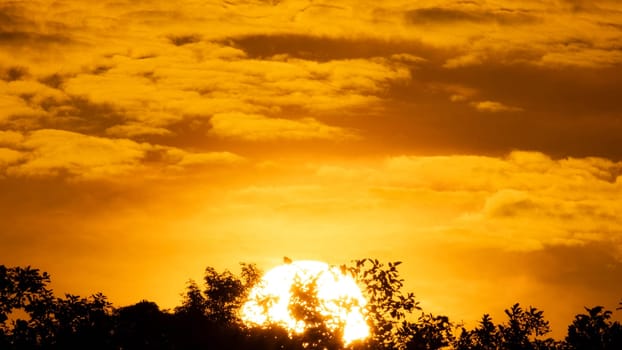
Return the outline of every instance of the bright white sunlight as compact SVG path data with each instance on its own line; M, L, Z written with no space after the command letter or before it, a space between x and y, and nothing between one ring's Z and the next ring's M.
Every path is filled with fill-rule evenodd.
M312 285L315 290L317 301L314 311L320 314L325 320L327 328L333 330L341 328L343 341L346 345L356 340L365 339L369 334L369 325L365 322L364 309L366 302L359 288L352 277L346 270L317 261L294 261L276 267L267 272L260 281L251 291L248 298L241 311L243 321L250 325L279 325L296 334L304 332L308 325L293 312L295 305L294 296L296 286L307 286Z

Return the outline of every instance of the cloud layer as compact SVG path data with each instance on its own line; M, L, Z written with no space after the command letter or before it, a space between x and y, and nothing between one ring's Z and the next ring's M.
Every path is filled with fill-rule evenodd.
M227 135L226 151L235 151L234 138L244 142L274 140L266 134L278 134L281 141L356 139L354 135L398 149L467 150L497 154L516 149L536 149L558 156L596 155L620 159L620 108L616 94L622 83L619 77L621 29L617 24L622 11L614 0L585 3L559 1L477 2L440 2L436 1L367 3L344 1L334 4L292 0L276 2L183 3L176 7L166 3L104 2L87 6L79 2L9 2L1 5L0 54L0 122L4 130L29 131L40 129L58 129L100 137L120 138L183 147L184 132L202 130L206 139ZM249 116L262 116L262 137L239 131L249 125ZM479 112L511 115L502 123ZM222 123L222 114L244 116L237 122ZM299 131L282 133L284 125ZM433 129L436 137L428 140L428 129ZM546 135L557 134L554 144ZM219 127L209 133L215 122Z

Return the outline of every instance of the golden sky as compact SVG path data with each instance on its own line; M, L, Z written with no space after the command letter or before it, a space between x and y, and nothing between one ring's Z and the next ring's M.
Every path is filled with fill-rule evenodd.
M516 301L543 309L558 337L583 305L614 307L622 296L622 6L618 0L358 1L289 0L163 1L0 0L0 264L32 265L51 273L55 291L87 294L102 291L118 306L149 298L168 308L177 305L187 278L200 278L205 265L236 269L239 261L258 263L264 269L277 265L284 255L297 259L314 259L339 264L363 257L403 261L403 276L426 310L449 315L455 321L473 322L486 312L497 315Z

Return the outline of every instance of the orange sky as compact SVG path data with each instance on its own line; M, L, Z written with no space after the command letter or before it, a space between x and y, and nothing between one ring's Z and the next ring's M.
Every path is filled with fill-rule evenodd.
M186 279L200 278L205 265L235 269L240 260L272 268L286 255L296 259L316 259L338 264L365 257L403 261L403 276L426 310L449 315L455 321L473 322L486 312L499 315L516 301L543 309L558 337L583 305L603 304L612 309L622 297L622 52L622 6L617 0L379 1L250 0L214 1L0 1L0 264L32 265L51 273L55 291L87 294L102 291L119 307L146 298L170 308L178 304Z

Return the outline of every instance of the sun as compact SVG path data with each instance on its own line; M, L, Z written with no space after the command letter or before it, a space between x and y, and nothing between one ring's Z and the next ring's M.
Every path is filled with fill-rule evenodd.
M354 280L349 274L337 267L332 267L325 263L317 261L295 261L275 267L266 273L258 284L250 291L248 299L241 308L241 318L248 325L261 325L276 324L286 328L289 332L300 334L306 329L305 323L292 315L291 308L293 302L292 287L298 280L301 284L316 282L316 287L318 306L317 312L326 318L326 325L330 330L342 326L343 340L345 345L357 340L362 340L369 336L369 327L365 320L364 313L366 301Z

